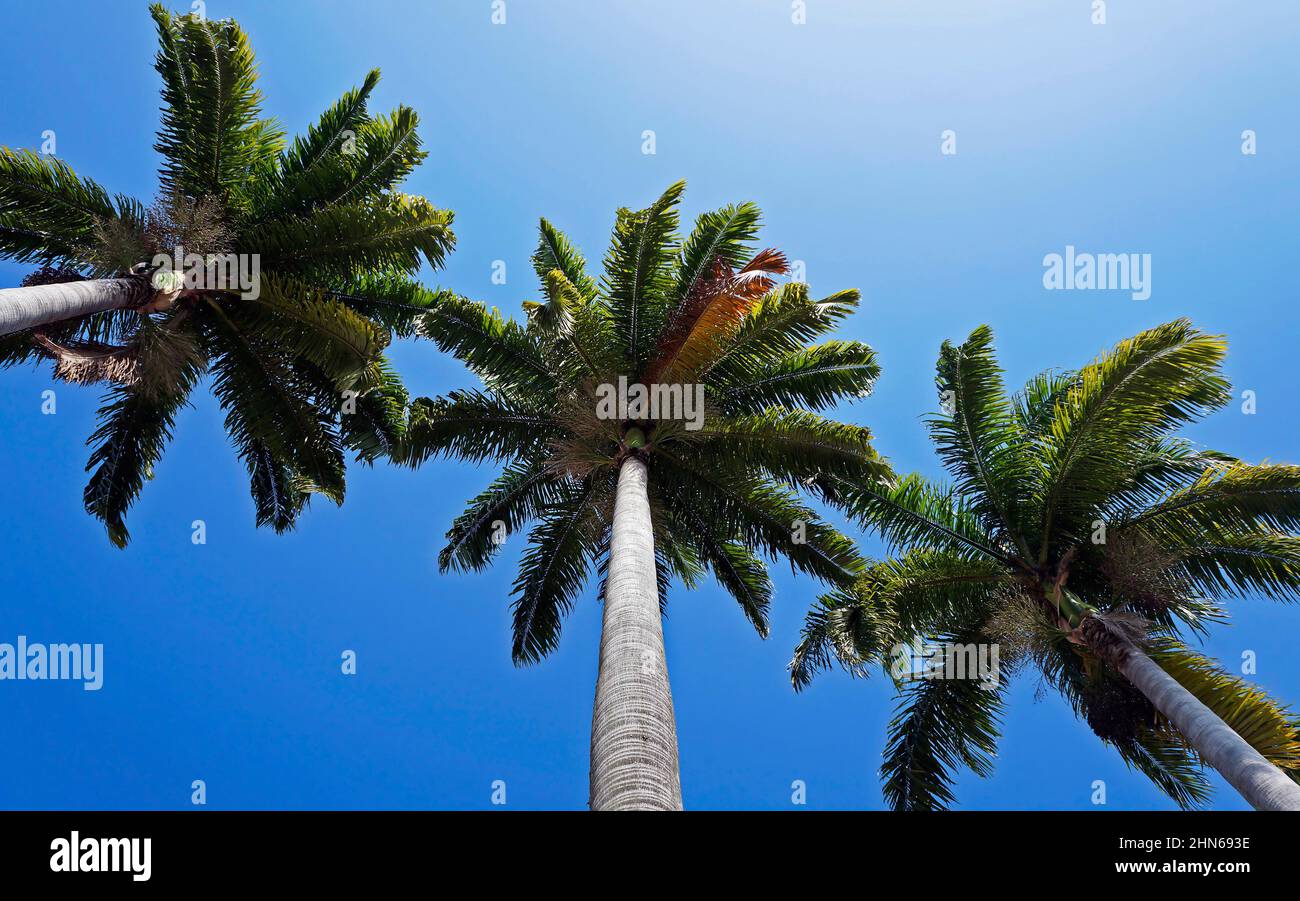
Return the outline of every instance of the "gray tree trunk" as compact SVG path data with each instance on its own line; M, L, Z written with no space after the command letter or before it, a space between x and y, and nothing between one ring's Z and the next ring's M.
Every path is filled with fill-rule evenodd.
M139 279L119 278L79 281L24 287L0 289L0 336L51 323L107 310L136 306L148 300L151 293Z
M594 810L681 810L682 802L674 712L666 665L657 587L654 540L648 496L648 475L644 462L634 457L624 460L619 473L607 577L591 746L590 807Z
M1265 758L1221 719L1139 648L1130 644L1118 652L1116 664L1120 670L1169 720L1190 745L1258 810L1300 810L1300 786Z

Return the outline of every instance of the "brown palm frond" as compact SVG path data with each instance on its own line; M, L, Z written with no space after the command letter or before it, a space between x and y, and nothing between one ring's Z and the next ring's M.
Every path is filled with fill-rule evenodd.
M139 371L137 349L134 345L113 345L95 341L79 341L61 345L40 332L33 334L32 339L54 362L54 378L76 384L89 385L107 382L134 386L139 380Z
M715 260L710 276L702 280L671 317L661 337L659 347L644 376L646 384L698 371L716 354L727 337L733 334L754 304L776 286L771 276L788 273L788 261L782 252L772 249L759 251L739 272L733 271L720 256Z

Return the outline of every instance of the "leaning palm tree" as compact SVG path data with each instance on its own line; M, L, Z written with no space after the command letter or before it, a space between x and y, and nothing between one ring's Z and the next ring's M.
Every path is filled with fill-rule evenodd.
M525 325L469 301L445 301L418 323L416 330L468 364L485 386L413 403L404 458L414 466L433 455L504 463L503 471L452 524L438 562L444 571L485 568L508 536L533 523L513 591L513 657L517 664L538 661L557 646L563 618L592 574L598 574L604 611L591 745L591 809L677 809L682 806L677 743L661 623L668 585L675 576L689 587L710 570L762 636L773 591L762 556L787 558L793 567L833 584L850 583L861 566L851 542L823 522L798 495L807 480L829 473L852 479L879 476L883 469L864 428L828 420L817 413L838 399L866 393L879 373L873 350L856 341L808 342L832 330L858 303L854 290L813 301L804 283L775 284L787 261L775 250L753 251L760 211L750 202L703 214L685 241L676 237L681 182L643 211L619 210L602 282L592 279L578 250L545 219L534 261L545 299L528 303Z
M877 483L837 479L833 488L858 522L879 532L901 555L871 566L852 589L830 593L811 613L791 667L796 688L837 660L855 674L886 663L903 688L900 708L890 726L882 773L887 801L898 809L935 809L952 803L952 769L965 765L981 775L990 772L1007 679L962 669L974 648L997 646L1003 673L1035 668L1099 737L1182 806L1199 805L1209 794L1201 763L1210 764L1257 809L1300 809L1300 738L1296 719L1259 689L1182 644L1180 631L1198 633L1225 616L1222 601L1235 595L1262 594L1295 601L1300 593L1300 466L1249 465L1225 454L1199 449L1173 432L1229 402L1230 390L1220 371L1227 345L1180 320L1142 332L1075 372L1041 374L1013 398L1005 392L987 326L976 329L962 345L943 344L936 377L944 412L930 421L931 436L955 483L947 488L914 476ZM917 656L906 649L918 639L938 644Z
M254 57L245 33L232 21L172 15L158 4L150 8L161 40L155 65L163 80L162 123L155 148L162 156L159 197L149 206L125 195L112 195L56 158L0 147L0 257L41 266L22 287L0 290L0 366L49 359L58 379L112 385L95 433L84 502L119 547L129 541L124 516L161 455L179 409L205 372L226 415L225 425L250 474L258 524L289 529L313 492L342 502L346 451L371 459L387 452L402 434L406 393L381 354L393 331L408 328L412 304L431 297L408 280L424 259L436 267L453 244L450 214L394 189L422 159L415 112L402 106L389 115L370 115L366 103L379 78L377 70L333 105L307 133L287 146L274 120L261 118ZM165 264L177 256L193 264L191 269Z

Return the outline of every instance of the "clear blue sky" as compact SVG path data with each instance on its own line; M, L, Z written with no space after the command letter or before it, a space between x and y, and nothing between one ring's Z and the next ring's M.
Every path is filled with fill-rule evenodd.
M1013 383L1044 367L1076 365L1136 330L1183 315L1231 339L1229 370L1237 389L1257 392L1257 415L1230 408L1196 429L1193 438L1253 460L1300 461L1294 339L1300 327L1296 272L1300 12L1290 0L1248 3L1111 0L1105 26L1091 25L1088 0L905 3L807 0L807 25L793 25L788 0L630 2L507 0L507 25L491 25L491 2L209 2L209 16L234 16L252 33L269 110L295 132L374 65L384 69L375 107L415 106L431 156L408 187L455 211L459 246L446 269L428 279L512 311L537 292L527 261L544 214L599 260L617 206L642 206L672 181L688 179L687 214L750 198L766 211L765 241L804 261L815 293L857 286L865 300L845 331L876 346L885 372L875 395L839 412L871 427L897 467L939 473L919 418L934 407L933 364L940 342L990 322ZM255 531L243 470L227 446L214 402L201 391L130 520L134 544L117 552L80 505L98 391L53 384L47 369L0 372L0 640L103 642L106 660L101 692L66 683L0 682L0 808L186 808L192 779L206 780L210 808L485 808L499 779L513 808L583 808L600 613L590 591L580 601L553 659L525 670L510 664L507 599L516 545L488 575L439 577L434 558L451 517L491 474L458 464L352 470L344 509L318 502L294 535ZM688 808L789 808L791 781L805 780L810 808L880 808L877 766L892 702L886 681L854 682L837 672L796 697L783 670L817 585L779 575L771 639L761 642L718 588L674 593L665 627ZM0 144L36 148L53 128L59 157L112 189L153 197L158 88L145 2L9 4L0 38ZM1089 808L1092 780L1106 780L1110 809L1172 807L1100 742L1030 675L1014 689L995 776L958 780L962 808ZM1300 662L1293 653L1300 609L1244 600L1207 649L1232 665L1254 649L1261 686L1300 703ZM1142 303L1121 292L1044 292L1041 258L1065 248L1153 254L1153 296ZM434 395L471 380L429 345L401 344L393 354L414 393ZM58 415L40 415L41 391L58 391ZM343 649L358 652L357 676L339 674ZM0 286L16 285L24 269L0 263ZM1258 132L1258 155L1240 153L1242 130ZM192 520L206 520L207 545L190 544ZM1216 807L1243 806L1217 779ZM943 130L957 132L957 155L939 153ZM489 281L496 259L507 262L507 285ZM640 152L645 129L656 131L657 154Z

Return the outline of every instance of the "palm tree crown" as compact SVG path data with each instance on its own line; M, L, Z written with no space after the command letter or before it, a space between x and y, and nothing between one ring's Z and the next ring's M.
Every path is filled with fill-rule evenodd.
M875 484L838 482L839 499L862 525L876 529L901 555L871 566L854 587L826 595L811 613L791 667L796 688L836 660L854 673L864 672L919 636L959 644L998 644L1003 669L1035 668L1105 742L1182 806L1203 803L1209 790L1193 743L1121 673L1128 649L1138 648L1270 762L1295 774L1300 765L1298 722L1262 692L1181 643L1180 632L1198 633L1225 617L1222 600L1247 593L1289 600L1300 598L1300 467L1246 464L1228 455L1197 448L1174 432L1228 403L1232 395L1220 369L1227 345L1180 320L1140 333L1075 372L1042 373L1012 397L1004 389L988 327L977 328L961 346L943 345L936 377L944 412L930 420L931 437L954 482L948 488L912 475ZM913 678L895 669L903 690L882 766L887 801L900 809L936 809L952 803L952 770L963 765L982 775L990 772L1007 680Z
M124 516L161 454L177 413L205 371L226 414L225 426L250 474L258 524L289 529L313 492L342 502L346 450L370 460L400 440L407 394L381 355L392 330L407 328L410 303L429 299L406 279L425 261L437 266L452 245L451 214L393 189L423 160L415 112L403 106L388 115L371 115L366 103L380 76L376 70L329 108L308 132L287 145L275 121L261 117L253 51L235 22L174 15L156 5L151 8L161 42L155 66L162 77L164 105L156 149L162 156L159 199L149 206L124 195L113 196L54 157L0 148L0 256L44 266L27 284L66 282L102 287L113 276L123 298L96 312L39 324L0 338L0 366L52 357L56 376L79 382L113 384L94 436L84 506L106 524L111 539L121 547L129 540ZM184 290L149 279L153 258L182 250L202 256L233 254L260 260L260 294L249 299L219 284ZM9 289L5 301L19 304L23 289Z
M803 283L774 283L787 269L784 256L772 250L753 252L760 211L750 202L703 214L684 241L677 236L680 182L643 211L619 210L601 282L588 275L582 255L545 219L533 261L545 300L526 303L526 325L466 300L447 300L422 318L417 330L470 365L484 386L412 404L406 459L416 466L432 454L504 464L502 474L454 521L439 559L442 570L478 570L489 563L505 536L533 523L514 587L513 656L517 663L536 661L556 647L563 617L591 574L606 573L613 502L621 464L634 457L646 465L661 604L672 576L691 586L708 570L733 595L754 627L765 636L772 587L761 555L785 557L800 570L838 585L852 580L859 565L852 543L820 520L797 494L818 477L862 478L883 471L865 428L830 421L817 413L841 398L868 392L879 371L873 351L861 342L833 340L811 346L856 307L858 293L848 290L814 301ZM696 423L629 412L623 419L602 411L601 393L620 382L703 389L703 419Z

